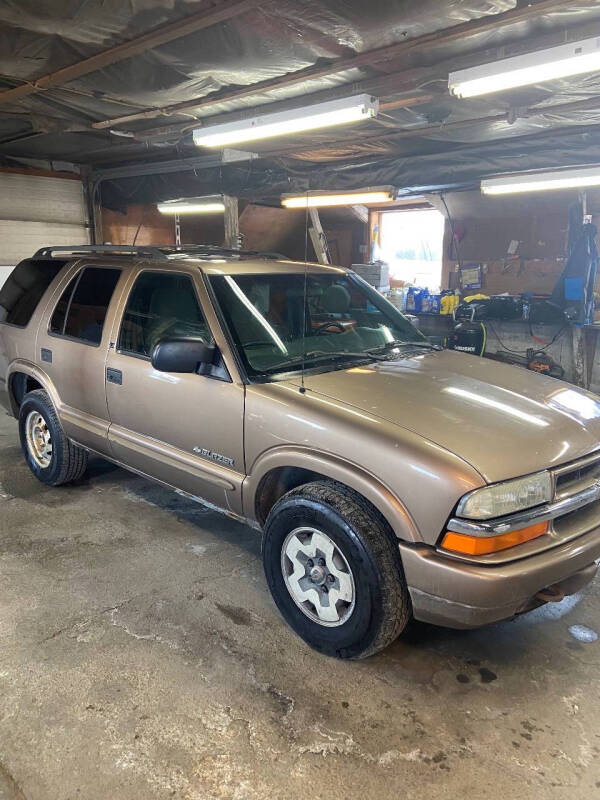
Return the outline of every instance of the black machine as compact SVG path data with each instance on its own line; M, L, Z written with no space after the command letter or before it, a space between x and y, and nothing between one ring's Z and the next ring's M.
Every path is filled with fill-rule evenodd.
M525 295L519 296L499 295L488 298L481 298L468 303L464 302L460 303L455 310L455 318L458 322L491 320L506 321L528 321L533 324L543 323L548 324L558 324L565 321L565 313L562 307L550 299Z
M507 363L516 364L545 375L557 378L564 377L564 369L545 352L560 334L569 320L581 324L590 323L594 317L594 290L599 258L595 240L597 231L594 225L586 221L582 204L577 202L569 210L569 234L568 259L564 269L556 284L551 298L535 297L527 293L521 296L500 295L489 297L483 297L459 304L454 312L456 325L446 339L446 348L483 357L487 338L486 321L493 328L492 320L520 320L528 322L532 339L538 341L531 328L531 324L563 324L550 343L540 349L528 348L524 353L511 350L500 343L506 352L497 352L488 356Z
M446 343L446 348L479 356L484 354L487 335L484 323L472 321L473 322L461 322L456 325L451 333L447 336Z

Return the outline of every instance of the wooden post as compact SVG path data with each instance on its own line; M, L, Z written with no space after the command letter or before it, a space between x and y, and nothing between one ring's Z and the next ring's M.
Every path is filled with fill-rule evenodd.
M224 195L223 199L225 207L224 216L225 237L224 242L225 247L229 249L239 249L239 226L238 203L238 198Z
M587 356L584 331L581 326L571 325L573 350L574 370L574 382L578 387L586 388L588 375Z
M369 221L369 210L366 206L362 205L354 205L350 207L352 212L357 219L364 224L367 224Z
M103 244L102 210L99 200L99 185L86 176L83 183L87 209L87 216L88 220L87 225L89 233L89 239L91 244Z
M318 262L322 264L331 264L330 260L326 236L321 224L318 209L314 208L309 208L309 212L312 225L309 230L310 237L314 247Z
M592 384L594 367L596 357L598 338L600 331L597 327L591 325L584 328L585 353L586 381L584 387L589 391Z

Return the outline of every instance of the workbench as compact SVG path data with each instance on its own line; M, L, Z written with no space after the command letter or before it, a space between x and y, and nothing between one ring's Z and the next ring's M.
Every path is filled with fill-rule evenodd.
M492 356L497 352L510 354L511 350L523 355L527 349L543 350L564 369L564 380L596 393L600 394L600 349L597 345L600 332L600 324L579 326L569 322L534 324L521 320L486 320L487 339L485 350L485 355ZM418 317L420 330L427 336L438 336L443 337L450 333L456 323L450 315L420 314ZM556 337L556 341L548 345Z

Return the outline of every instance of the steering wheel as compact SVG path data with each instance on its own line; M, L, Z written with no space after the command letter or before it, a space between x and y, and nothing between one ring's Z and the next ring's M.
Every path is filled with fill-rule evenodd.
M325 322L318 326L314 332L315 337L316 336L320 335L330 327L337 327L341 332L345 332L345 327L341 323L334 321Z

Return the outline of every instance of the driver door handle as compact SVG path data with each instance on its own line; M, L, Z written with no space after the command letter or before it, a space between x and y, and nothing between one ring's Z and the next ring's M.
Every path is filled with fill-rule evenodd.
M122 371L117 369L111 368L106 368L106 376L107 382L117 385L122 385Z

